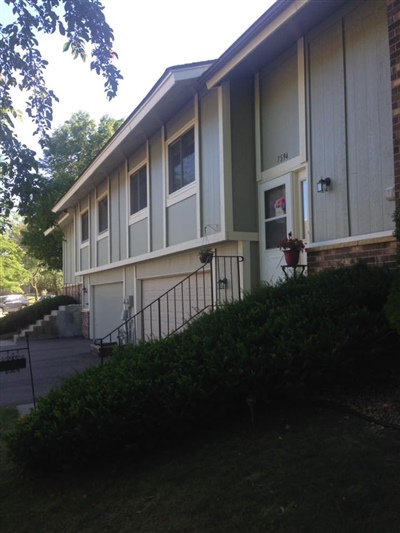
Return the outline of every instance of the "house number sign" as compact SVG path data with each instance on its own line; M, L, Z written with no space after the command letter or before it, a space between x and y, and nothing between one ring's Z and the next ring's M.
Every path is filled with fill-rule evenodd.
M277 156L277 162L278 164L283 162L287 160L288 160L288 151Z

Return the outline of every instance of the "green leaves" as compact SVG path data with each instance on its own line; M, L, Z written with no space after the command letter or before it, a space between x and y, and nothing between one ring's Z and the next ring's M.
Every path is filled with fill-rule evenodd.
M49 138L53 116L53 103L58 101L57 95L46 85L45 74L47 62L42 56L37 35L41 33L50 34L57 32L68 38L62 50L72 52L73 58L80 57L84 62L89 54L85 47L90 43L90 52L95 66L94 70L105 78L105 92L108 99L116 97L119 80L123 78L113 62L117 54L111 54L114 38L113 32L105 20L101 3L97 0L38 0L34 2L23 0L7 0L5 4L12 5L14 21L6 26L0 25L0 150L4 159L4 165L0 192L1 212L2 218L6 217L12 206L17 206L21 191L29 194L30 184L36 180L36 165L34 161L36 154L19 142L14 131L13 117L15 108L12 89L17 83L20 90L26 92L26 112L36 127L34 134L38 136L40 145L44 148ZM64 16L59 15L61 5L64 9Z

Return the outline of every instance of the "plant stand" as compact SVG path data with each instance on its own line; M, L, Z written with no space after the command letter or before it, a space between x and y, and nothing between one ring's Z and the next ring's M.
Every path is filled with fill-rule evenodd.
M281 268L284 274L286 279L288 280L292 278L294 280L303 276L305 271L307 267L307 265L295 265L297 266L282 265ZM289 274L290 270L293 270L293 274L291 277ZM299 273L297 273L297 270L299 270Z

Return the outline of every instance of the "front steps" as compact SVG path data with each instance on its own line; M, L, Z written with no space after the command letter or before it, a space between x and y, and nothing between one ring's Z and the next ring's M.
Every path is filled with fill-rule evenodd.
M60 306L58 310L52 310L50 315L45 315L43 319L38 320L33 324L14 335L14 342L24 338L27 333L30 340L35 339L39 340L65 337L82 336L81 304L72 304L70 305Z

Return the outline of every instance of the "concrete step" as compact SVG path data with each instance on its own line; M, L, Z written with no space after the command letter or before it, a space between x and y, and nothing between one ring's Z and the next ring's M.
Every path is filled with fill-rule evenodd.
M81 313L81 305L77 304L72 304L67 306L60 306L58 310L54 310L49 314L44 316L43 319L37 320L35 324L32 324L28 327L21 330L19 334L14 335L14 342L24 337L27 332L30 339L48 339L61 337L82 336L82 329L80 311Z

